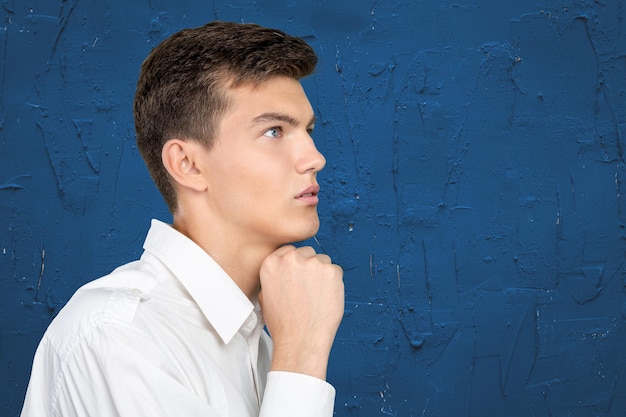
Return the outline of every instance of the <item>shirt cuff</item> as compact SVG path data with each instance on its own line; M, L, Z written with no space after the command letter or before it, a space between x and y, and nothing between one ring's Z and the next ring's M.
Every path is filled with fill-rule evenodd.
M335 392L334 387L327 382L318 378L303 374L281 371L272 371L267 374L267 381L260 413L260 417L291 417L295 416L304 417L329 417L333 415Z

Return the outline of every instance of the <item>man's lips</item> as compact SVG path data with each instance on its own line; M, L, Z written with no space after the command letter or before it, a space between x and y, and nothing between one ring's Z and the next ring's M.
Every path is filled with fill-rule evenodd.
M318 185L314 185L308 187L298 194L295 198L308 204L313 205L318 204L318 196L320 188Z
M320 187L316 185L313 185L308 187L297 195L296 198L300 198L306 196L315 196L319 193Z

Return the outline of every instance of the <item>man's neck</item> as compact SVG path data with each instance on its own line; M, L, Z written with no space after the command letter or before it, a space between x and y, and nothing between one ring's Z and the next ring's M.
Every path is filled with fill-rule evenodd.
M250 300L256 300L260 289L259 270L264 259L276 248L269 245L255 244L248 239L237 239L238 234L230 231L223 227L217 227L204 219L200 221L194 221L183 216L174 215L174 228L192 240L211 256L233 280Z

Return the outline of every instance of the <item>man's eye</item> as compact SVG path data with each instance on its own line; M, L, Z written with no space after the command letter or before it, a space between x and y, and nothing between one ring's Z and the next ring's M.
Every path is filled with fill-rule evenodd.
M282 129L279 127L274 127L272 128L267 130L264 134L264 136L275 138L279 138L280 137L282 133Z

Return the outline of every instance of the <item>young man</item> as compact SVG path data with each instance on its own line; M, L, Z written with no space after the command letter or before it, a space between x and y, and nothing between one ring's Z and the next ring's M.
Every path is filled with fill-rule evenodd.
M325 381L329 352L343 314L343 272L325 255L317 255L311 247L296 248L286 244L312 237L318 229L318 184L315 176L326 164L310 137L316 117L298 79L311 74L318 58L305 42L278 31L248 24L215 22L199 28L180 31L155 48L143 64L135 99L135 121L139 148L153 178L173 213L173 226L153 220L141 258L79 289L48 329L37 351L22 416L201 416L205 417L290 416L331 416L335 390ZM272 339L263 331L266 324Z

